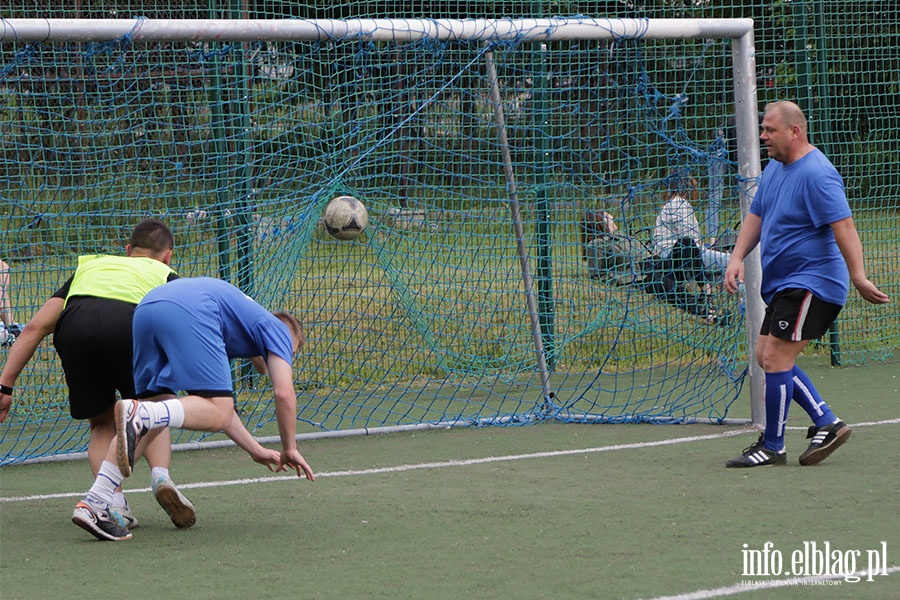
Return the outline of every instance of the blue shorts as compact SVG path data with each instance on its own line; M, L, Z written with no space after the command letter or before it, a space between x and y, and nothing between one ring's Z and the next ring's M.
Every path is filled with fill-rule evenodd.
M133 317L133 334L135 391L139 398L181 391L204 397L233 396L232 370L222 334L214 320L202 320L173 303L160 301L154 303L138 305Z

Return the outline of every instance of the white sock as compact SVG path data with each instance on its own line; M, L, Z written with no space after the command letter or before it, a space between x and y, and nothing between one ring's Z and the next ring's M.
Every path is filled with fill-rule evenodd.
M127 501L123 492L118 491L113 494L113 500L111 504L113 506L128 506Z
M115 463L108 461L103 462L94 483L89 490L85 499L93 505L99 508L105 509L113 503L114 495L116 490L121 484L124 477Z
M152 467L151 472L151 482L159 477L169 478L170 474L168 468L164 467Z
M139 403L139 410L143 421L147 424L149 429L156 429L166 427L180 428L184 422L184 406L178 398L157 402L153 402L143 401Z

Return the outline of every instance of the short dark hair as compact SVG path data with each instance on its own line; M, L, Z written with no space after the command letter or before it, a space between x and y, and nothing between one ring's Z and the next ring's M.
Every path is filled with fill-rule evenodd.
M280 320L287 325L293 338L295 338L299 341L298 348L303 346L305 344L306 338L305 332L299 320L292 314L282 311L274 311L273 314Z
M149 251L154 254L158 254L174 249L174 237L168 226L161 220L154 218L147 218L138 223L134 228L131 235L130 244L132 248L141 248Z

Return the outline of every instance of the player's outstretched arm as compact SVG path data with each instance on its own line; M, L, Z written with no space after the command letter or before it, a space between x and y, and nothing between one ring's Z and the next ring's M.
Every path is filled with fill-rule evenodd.
M862 246L852 217L848 217L832 224L836 241L847 265L851 281L863 298L872 304L883 304L889 302L889 297L878 289L876 285L867 278L865 270Z
M298 476L305 476L309 481L314 481L314 474L311 468L296 448L296 394L293 387L292 367L288 362L272 353L269 353L267 363L275 394L276 413L282 446L279 470L292 469L296 471Z
M0 377L0 384L6 387L13 388L18 377L22 370L34 354L38 346L45 337L53 332L66 301L61 298L50 298L38 311L25 327L9 351L6 364ZM5 420L12 403L11 394L0 393L0 423Z
M247 452L254 461L267 467L270 471L275 472L280 469L279 466L281 455L278 451L263 447L256 439L246 428L237 413L234 412L228 427L222 431L241 448Z

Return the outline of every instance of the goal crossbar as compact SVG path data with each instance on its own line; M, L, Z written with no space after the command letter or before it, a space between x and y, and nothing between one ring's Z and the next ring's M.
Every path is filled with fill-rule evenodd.
M753 19L603 19L583 17L531 19L312 19L253 20L247 19L53 19L0 19L0 42L84 41L89 42L107 41L129 36L135 42L174 41L326 41L356 36L375 41L409 41L422 39L483 41L524 40L534 41L629 39L739 38L753 31Z

